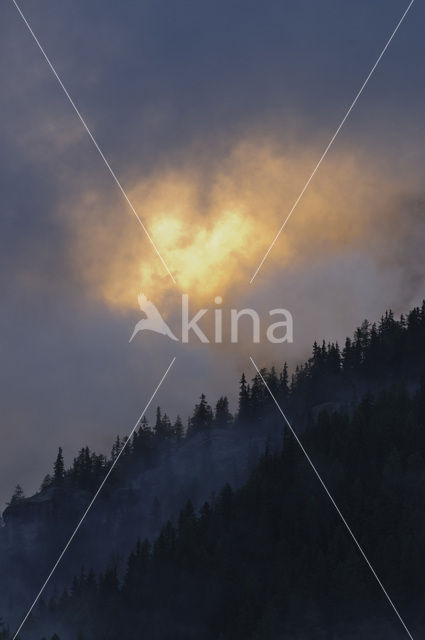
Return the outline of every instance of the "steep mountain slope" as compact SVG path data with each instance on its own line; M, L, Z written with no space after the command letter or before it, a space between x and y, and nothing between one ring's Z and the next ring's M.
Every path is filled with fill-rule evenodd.
M121 458L116 470L46 594L50 602L48 616L40 609L21 635L24 639L39 640L44 626L68 638L139 637L142 628L149 638L238 638L311 637L340 637L347 632L359 633L363 623L370 637L385 629L384 637L401 637L388 606L294 444L288 437L282 451L283 423L257 375L250 386L241 378L239 413L233 422L221 398L214 414L202 397L190 421L188 436L183 437L180 421L173 424L159 412L153 432L143 423ZM424 453L424 392L420 384L425 342L425 305L397 321L388 312L377 327L363 324L340 352L338 345L314 345L312 358L288 380L286 366L278 376L274 370L263 374L296 425L303 426L303 439L363 542L417 625L424 624L417 610L418 595L424 589L417 570L423 559L422 533ZM67 472L58 456L54 477L46 480L40 493L27 500L18 495L4 513L5 525L1 532L2 606L10 621L22 612L122 444L118 440L109 460L83 449ZM268 451L244 488L235 494L227 487L218 498L209 499L226 481L237 487L245 481L268 440ZM138 546L126 563L125 559L138 536L153 539L169 517L178 523L166 525L150 552L148 543ZM62 598L62 589L83 566L95 568L95 574L83 573ZM391 393L358 402L367 389L376 393L393 383ZM178 517L178 510L190 497L192 501ZM206 499L210 502L197 516L197 511Z
M174 523L168 522L153 543L139 541L128 558L124 579L120 583L114 564L100 575L80 573L61 597L50 602L47 615L41 609L24 637L40 638L42 630L57 631L65 638L112 639L160 638L164 640L202 639L209 640L277 640L281 638L402 638L407 635L292 436L286 433L281 451L273 453L268 449L246 484L235 493L227 483L217 497L196 512L189 501ZM425 593L425 422L425 389L424 385L411 398L401 386L382 393L375 399L366 396L350 418L347 414L322 412L303 434L303 439L360 542L416 637L420 637L425 629L425 617L422 604Z

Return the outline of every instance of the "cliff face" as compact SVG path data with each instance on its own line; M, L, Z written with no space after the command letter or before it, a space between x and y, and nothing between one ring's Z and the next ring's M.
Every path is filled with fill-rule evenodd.
M44 519L52 516L54 512L55 493L55 489L49 489L44 492L39 493L29 498L25 498L19 499L8 505L2 514L5 526L9 528L13 527L14 523L21 521L25 521L30 522L35 520Z
M53 503L53 497L49 495L37 495L27 499L21 499L8 506L3 513L3 519L4 525L1 532L0 541L5 544L11 549L19 543L23 552L29 552L33 548L36 541L41 523L52 518L54 508Z
M56 487L50 487L30 497L19 499L8 505L2 515L4 525L2 531L3 539L6 539L9 545L16 546L17 540L24 545L24 551L32 551L34 542L38 536L42 536L44 531L54 527L56 523L65 522L81 512L81 508L86 504L89 498L89 493L81 491L69 491Z

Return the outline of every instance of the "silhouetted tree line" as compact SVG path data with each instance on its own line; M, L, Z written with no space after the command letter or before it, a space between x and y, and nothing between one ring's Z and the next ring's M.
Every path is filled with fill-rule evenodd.
M134 639L144 637L162 640L263 640L320 638L401 637L400 624L291 434L285 428L279 450L266 450L247 483L235 492L228 484L197 512L189 500L175 521L167 521L155 541L139 540L128 558L124 577L113 564L100 574L82 569L69 588L41 603L30 624L50 625L51 632L65 627L75 640ZM276 399L295 413L305 401L305 425L302 441L385 586L413 629L424 630L425 562L425 386L422 370L425 351L425 304L397 320L388 311L377 325L364 322L342 349L336 344L314 344L311 358L290 377L286 364L279 373L274 369L261 371ZM115 483L136 460L153 465L161 445L178 446L183 439L213 428L242 428L282 420L258 374L248 383L244 374L240 382L237 416L231 416L226 397L220 398L213 410L202 394L185 428L179 417L173 422L158 408L152 429L144 417L119 461ZM94 490L126 442L117 436L109 459L83 448L68 470L64 467L61 449L44 488L67 486ZM351 404L312 412L308 408L334 398L350 397ZM364 387L374 389L354 401Z
M128 558L126 573L121 580L114 565L100 575L82 570L67 591L42 606L38 614L71 629L76 639L96 640L146 637L167 640L275 640L283 638L401 637L400 624L290 433L285 430L280 451L266 450L246 485L234 492L228 484L196 513L189 500L175 522L167 522L152 545L147 539L138 542ZM303 433L303 442L384 584L413 627L424 629L425 615L422 605L425 589L425 384L411 396L401 384L374 396L366 395L352 414L322 411Z
M289 375L287 362L279 373L273 366L270 370L262 369L261 372L274 396L289 412L305 424L311 407L327 400L350 400L356 405L365 389L384 387L392 381L403 380L407 383L417 380L419 375L424 371L425 335L425 300L421 307L414 308L406 315L396 320L392 311L387 311L377 323L370 324L366 319L355 331L353 338L347 338L343 349L336 343L314 343L310 359ZM61 447L54 465L53 474L45 477L41 486L41 491L51 487L66 487L94 491L125 444L125 449L120 459L115 480L111 478L111 482L121 483L120 473L131 472L133 466L141 461L148 466L155 463L160 449L164 444L173 445L203 430L261 424L273 410L273 402L258 374L248 383L243 373L240 383L238 410L234 417L230 412L227 397L220 397L213 410L202 393L185 427L179 415L174 422L158 406L153 427L144 416L129 443L126 437L116 437L109 457L91 452L88 447L82 448L69 469L65 469ZM10 502L15 503L25 496L19 484Z

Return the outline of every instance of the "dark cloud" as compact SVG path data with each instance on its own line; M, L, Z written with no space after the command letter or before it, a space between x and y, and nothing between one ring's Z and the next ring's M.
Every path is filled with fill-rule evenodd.
M204 165L233 147L234 141L251 133L271 135L283 143L325 146L408 2L267 1L171 2L54 1L22 2L23 10L125 187L167 165L178 167L188 154L197 154ZM75 275L67 217L81 194L95 189L116 206L117 215L130 216L126 205L11 2L2 3L0 26L1 194L0 249L2 310L1 323L1 380L3 445L0 455L3 500L18 480L34 489L51 462L58 444L64 444L68 456L84 442L106 450L114 433L128 431L171 358L170 344L155 340L129 351L127 337L135 318L114 312L88 298ZM415 221L403 226L400 243L392 242L391 261L385 251L375 258L361 253L327 261L311 273L307 266L284 282L276 275L254 302L274 306L276 294L295 312L299 339L289 356L293 361L304 356L312 338L341 336L365 315L380 313L384 308L417 301L423 284L420 235L414 232L423 211L406 200L405 211L416 210ZM412 175L422 178L423 144L422 107L425 89L422 79L424 5L416 2L336 143L381 154L384 162L396 172L400 162L410 167ZM244 362L239 353L231 362L207 349L180 350L178 362L158 400L172 411L185 413L202 389L212 396L224 392Z

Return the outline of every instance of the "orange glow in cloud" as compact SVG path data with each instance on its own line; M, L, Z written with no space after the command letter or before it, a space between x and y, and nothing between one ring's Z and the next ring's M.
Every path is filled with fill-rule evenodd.
M177 169L163 169L147 179L142 179L127 193L174 276L179 290L202 302L247 287L250 278L311 172L318 157L317 150L288 151L284 153L272 144L249 141L238 144L227 157L216 160L206 168L189 161ZM370 244L379 235L377 215L397 189L395 182L376 169L376 164L346 152L339 152L329 156L307 191L264 265L261 277L277 269L284 271L286 265L303 260L314 261L327 254ZM135 308L138 292L142 291L154 301L165 300L174 286L135 219L105 201L99 193L87 193L71 215L70 222L75 241L73 254L79 275L94 296L98 296L113 307L124 310Z

